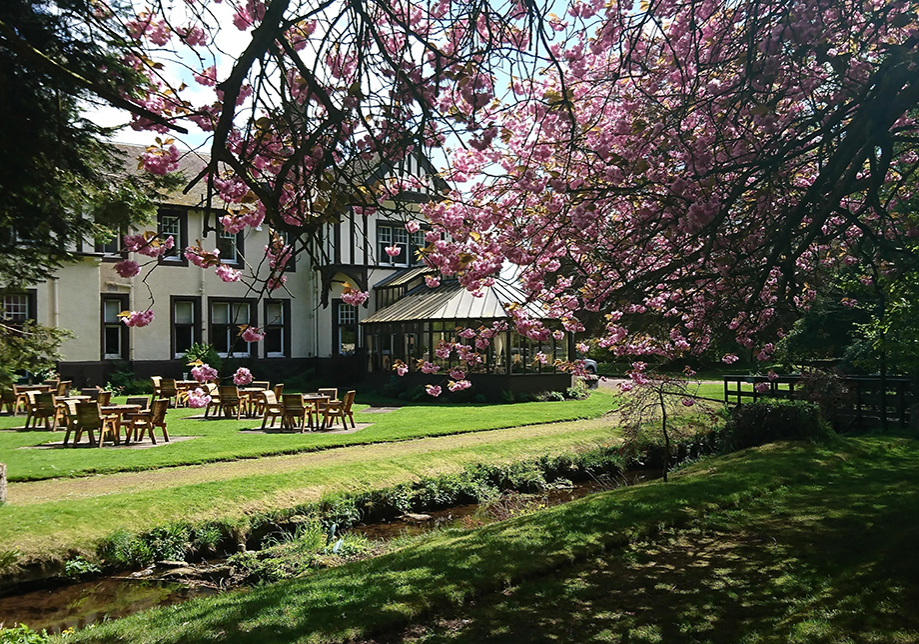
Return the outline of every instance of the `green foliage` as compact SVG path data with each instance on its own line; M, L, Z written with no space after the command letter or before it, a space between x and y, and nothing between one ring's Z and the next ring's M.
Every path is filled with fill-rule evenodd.
M101 557L111 566L121 569L130 569L142 567L154 561L153 549L149 543L138 535L132 533L125 529L120 529L104 540L99 548Z
M63 575L68 579L77 580L101 574L102 570L98 565L83 558L78 556L65 562Z
M8 628L0 627L0 644L46 644L52 642L52 637L44 629L40 632L34 631L24 624L20 624L18 627Z
M222 364L222 359L220 358L216 349L213 345L202 343L193 343L181 358L184 366L196 361L200 361L209 365L219 371Z
M149 545L152 556L155 561L164 560L184 560L186 556L192 549L191 536L191 530L187 524L175 523L157 528L140 537Z
M147 395L152 394L153 389L152 382L149 378L141 379L137 379L132 371L126 366L113 372L105 386L106 390L112 391L116 395Z
M832 430L816 404L800 400L767 399L736 406L718 439L723 452L738 450L780 440L795 440L818 441L825 440L832 435Z
M508 390L502 390L501 395L501 401L506 404L511 404L515 402L515 398L513 392Z
M68 330L42 326L32 321L27 321L19 327L5 324L0 310L0 387L10 387L18 378L17 374L28 371L34 373L55 369L57 361L61 359L59 349L64 340L75 336Z

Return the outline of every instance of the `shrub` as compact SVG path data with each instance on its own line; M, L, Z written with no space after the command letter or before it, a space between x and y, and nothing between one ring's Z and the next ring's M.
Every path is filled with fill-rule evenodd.
M218 370L219 371L222 364L222 360L219 356L216 349L213 345L201 343L193 343L183 356L183 365L187 365L192 362L199 360Z
M123 367L111 374L108 381L105 386L106 390L111 391L116 395L143 395L152 393L152 381L149 379L136 379L134 373L129 368Z
M816 404L800 400L767 399L735 407L720 436L720 449L724 451L732 451L780 440L802 440L813 441L824 440L832 434L832 430Z

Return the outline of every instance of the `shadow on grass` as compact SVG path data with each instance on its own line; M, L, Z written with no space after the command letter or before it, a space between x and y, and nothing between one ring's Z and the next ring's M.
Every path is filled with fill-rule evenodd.
M850 632L880 634L880 641L897 641L897 633L915 633L917 624L909 608L917 597L915 546L919 519L919 449L914 441L872 440L824 447L769 446L697 466L695 476L676 476L671 483L641 486L604 494L467 533L444 533L423 544L376 559L241 593L193 602L167 611L156 611L78 634L75 641L184 642L190 644L218 641L246 643L325 642L381 637L380 641L531 641L740 641L835 641Z

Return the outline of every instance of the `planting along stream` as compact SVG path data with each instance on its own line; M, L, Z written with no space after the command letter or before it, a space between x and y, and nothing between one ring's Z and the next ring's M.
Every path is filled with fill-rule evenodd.
M486 502L464 504L423 513L406 513L394 519L359 525L340 531L331 526L318 535L319 549L306 557L298 544L307 540L295 523L275 526L274 531L264 529L255 550L198 563L159 562L139 571L111 575L77 583L54 579L31 585L28 591L0 596L0 624L8 628L22 623L37 631L59 632L71 628L80 628L155 607L177 604L199 596L232 590L241 591L248 585L306 572L311 568L338 565L353 559L371 557L383 553L393 539L405 539L444 527L474 527L570 501L598 491L659 476L659 472L642 470L615 477L600 477L575 484L570 483L534 494L504 493Z

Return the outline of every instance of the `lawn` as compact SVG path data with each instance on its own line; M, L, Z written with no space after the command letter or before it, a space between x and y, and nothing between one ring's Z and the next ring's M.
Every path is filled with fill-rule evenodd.
M588 399L499 405L462 405L440 404L408 405L389 413L361 413L368 405L356 404L355 422L372 424L354 434L306 433L255 433L243 430L259 429L262 420L208 420L189 418L201 415L201 410L177 409L168 411L167 420L170 437L194 437L193 439L149 449L136 450L123 448L84 449L22 449L62 440L63 432L19 430L24 424L24 417L0 416L0 461L7 464L10 482L161 468L320 450L341 446L380 443L569 420L597 418L616 406L615 393L601 389L593 392Z
M232 593L144 613L78 633L67 642L200 643L218 641L265 643L364 641L469 642L531 641L730 642L919 642L919 561L914 546L919 538L919 444L915 439L869 437L838 439L827 445L775 444L697 463L666 483L652 483L594 495L570 504L473 530L447 530L386 555L240 593Z

